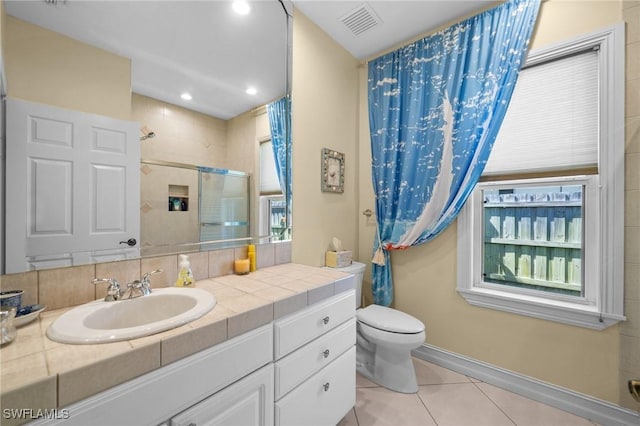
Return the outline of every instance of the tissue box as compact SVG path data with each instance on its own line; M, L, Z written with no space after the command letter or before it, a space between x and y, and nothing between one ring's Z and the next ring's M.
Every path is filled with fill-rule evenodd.
M339 268L348 266L352 264L352 251L348 251L326 251L325 262L326 266L335 268Z

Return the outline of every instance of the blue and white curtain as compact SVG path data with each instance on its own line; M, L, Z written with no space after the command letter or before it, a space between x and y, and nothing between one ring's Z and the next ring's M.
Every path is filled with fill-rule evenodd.
M511 0L505 3L416 42L371 61L368 70L369 112L372 154L372 176L375 195L378 232L374 249L383 251L384 261L373 265L373 289L374 303L387 306L392 302L393 288L389 250L406 248L421 244L435 237L453 221L480 177L507 109L538 13L539 0Z
M272 145L274 155L276 170L281 190L285 195L288 208L287 215L287 225L290 226L291 222L290 212L292 195L291 174L291 104L288 96L284 96L278 100L267 105L267 111L270 129Z

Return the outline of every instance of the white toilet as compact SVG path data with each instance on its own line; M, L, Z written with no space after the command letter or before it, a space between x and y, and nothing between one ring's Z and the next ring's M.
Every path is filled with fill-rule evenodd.
M374 304L360 310L363 277L366 265L354 261L350 266L337 269L355 275L355 279L357 318L357 371L372 381L391 390L404 393L416 393L418 388L414 367L411 358L411 351L424 343L425 339L425 325L415 317L394 309Z

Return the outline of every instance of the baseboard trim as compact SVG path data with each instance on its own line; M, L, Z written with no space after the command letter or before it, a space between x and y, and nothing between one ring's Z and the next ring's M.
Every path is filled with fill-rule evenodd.
M626 408L551 384L508 370L427 344L425 344L413 351L413 355L418 358L469 376L490 384L540 402L591 420L602 425L613 426L629 426L640 425L640 414Z

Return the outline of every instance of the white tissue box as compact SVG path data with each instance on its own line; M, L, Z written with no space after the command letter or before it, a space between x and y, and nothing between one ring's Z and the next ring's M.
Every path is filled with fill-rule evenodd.
M335 268L339 268L348 266L352 264L352 251L326 251L325 262L326 266Z

